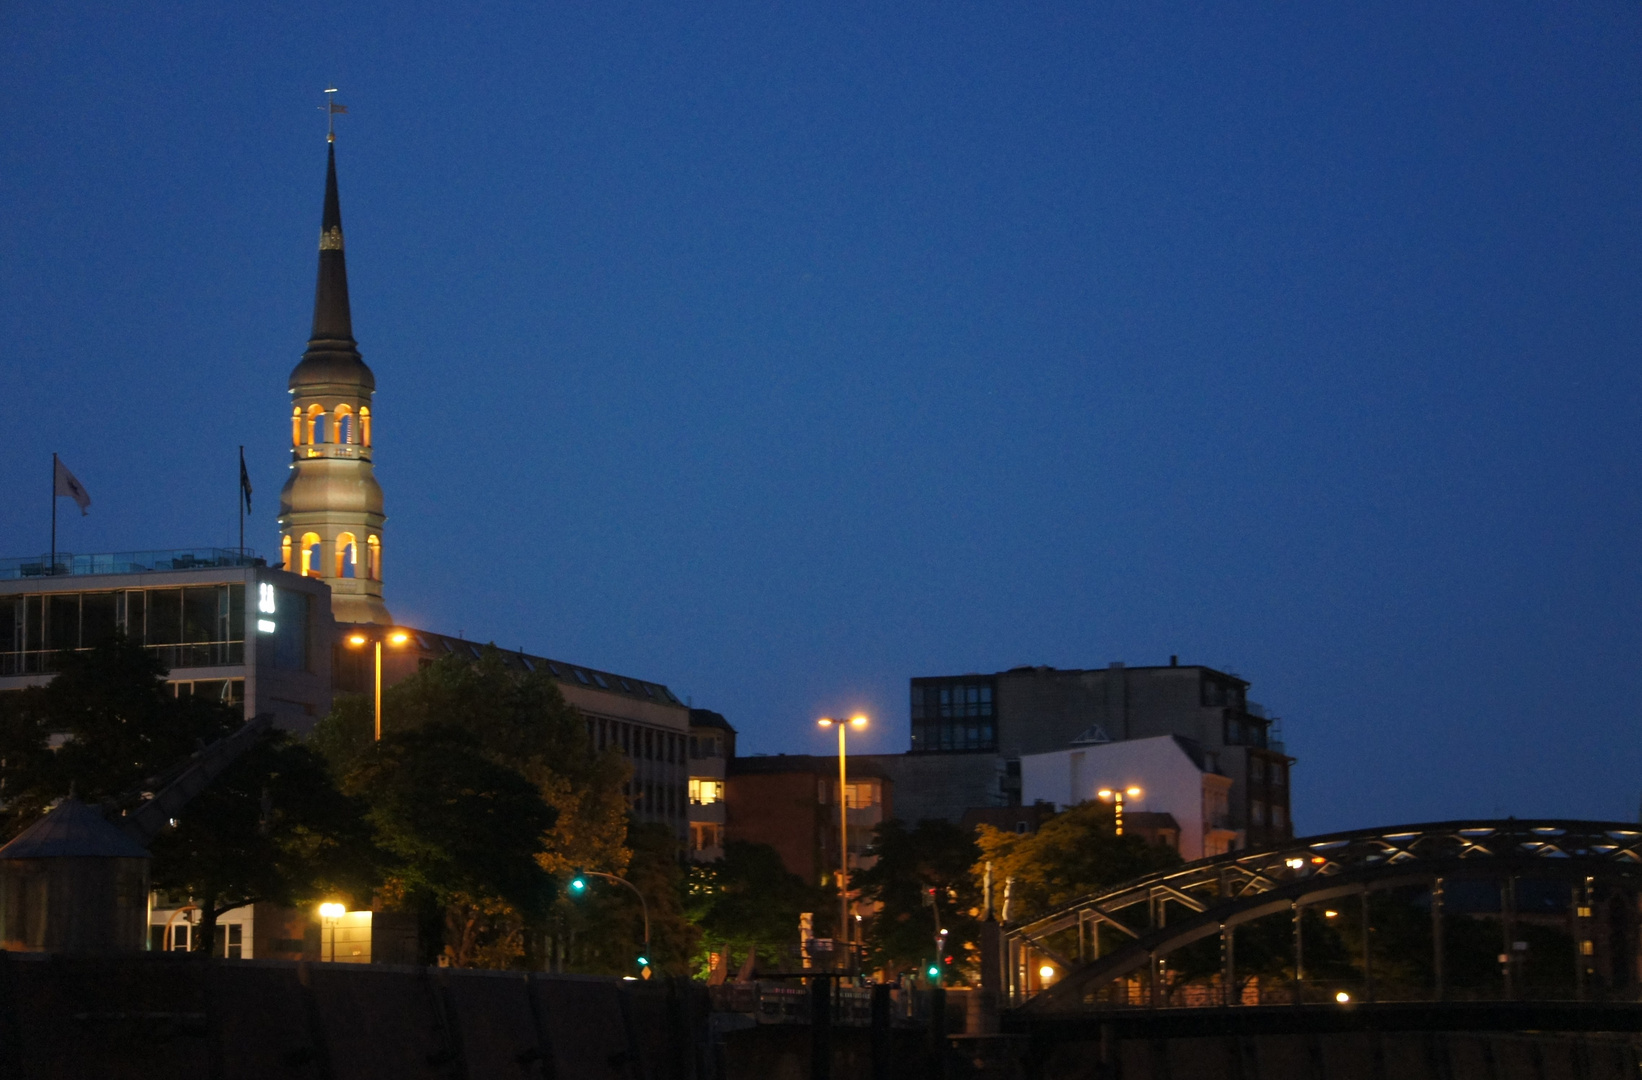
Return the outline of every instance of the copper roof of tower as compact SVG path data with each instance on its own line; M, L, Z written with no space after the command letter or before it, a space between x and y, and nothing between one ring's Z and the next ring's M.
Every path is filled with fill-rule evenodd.
M327 175L320 238L314 313L310 342L303 358L292 372L289 383L290 389L321 384L361 386L374 391L374 376L360 356L352 331L334 147L332 142L328 147Z
M0 849L0 860L46 858L150 858L149 852L105 818L100 811L69 796Z

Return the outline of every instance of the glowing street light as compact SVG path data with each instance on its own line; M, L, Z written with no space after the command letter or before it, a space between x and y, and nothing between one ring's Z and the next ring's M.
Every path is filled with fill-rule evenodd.
M1103 801L1114 803L1115 809L1115 835L1121 836L1123 831L1123 810L1125 798L1133 799L1140 798L1144 792L1137 786L1131 786L1125 789L1102 789L1097 792L1097 797Z
M319 913L326 924L330 926L331 946L331 962L335 963L336 955L336 932L339 922L346 913L346 908L344 904L333 902L326 902L319 905Z
M1047 984L1052 980L1055 974L1055 970L1053 966L1048 964L1043 964L1038 971L1039 976L1043 983Z
M379 742L381 737L382 656L383 639L393 646L403 646L409 639L409 634L405 631L392 628L381 629L367 628L351 632L345 639L349 647L360 648L374 641L375 648L374 689L374 739Z
M838 878L840 903L840 916L839 933L847 945L849 937L849 876L847 862L847 802L845 797L847 776L846 761L846 727L865 728L869 719L864 715L858 714L846 720L839 718L824 717L817 721L822 728L836 727L838 734L839 783L838 796L840 824L840 865Z

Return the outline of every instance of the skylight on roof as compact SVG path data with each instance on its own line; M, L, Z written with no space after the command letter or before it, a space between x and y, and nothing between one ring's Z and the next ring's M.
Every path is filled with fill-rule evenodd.
M531 659L521 654L519 658L523 664L527 671L534 673L536 669L534 664Z
M618 677L618 681L624 691L631 693L635 692L631 684L626 679Z
M592 672L592 676L596 684L600 687L606 689L610 689L608 682L597 672Z
M549 662L547 666L552 675L560 679L564 678L563 674L557 665Z
M589 685L590 681L586 673L582 669L576 668L572 668L573 671L578 681L585 685Z

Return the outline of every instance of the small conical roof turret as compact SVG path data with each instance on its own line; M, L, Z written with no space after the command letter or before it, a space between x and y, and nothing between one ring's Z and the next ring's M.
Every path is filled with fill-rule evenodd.
M362 386L374 391L374 376L362 359L352 332L334 145L334 140L329 142L326 183L319 246L319 259L311 337L302 360L291 373L290 389L321 384Z

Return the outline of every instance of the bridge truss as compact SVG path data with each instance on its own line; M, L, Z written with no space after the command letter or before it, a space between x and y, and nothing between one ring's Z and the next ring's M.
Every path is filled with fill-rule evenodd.
M1440 1001L1445 993L1442 931L1444 885L1457 880L1488 880L1501 884L1501 915L1510 934L1518 878L1563 880L1573 891L1577 946L1585 956L1592 952L1592 898L1597 885L1642 891L1642 828L1629 823L1510 819L1432 823L1351 831L1290 841L1284 846L1258 852L1236 852L1149 875L1079 899L1033 921L1004 927L998 956L1004 1001L1034 1015L1087 1009L1097 991L1117 980L1143 974L1149 1005L1161 1005L1162 963L1167 954L1208 937L1220 936L1224 1004L1235 1004L1235 931L1239 926L1286 911L1293 921L1296 1002L1303 982L1302 914L1305 907L1412 885L1430 890L1433 927L1433 997ZM1035 954L1052 960L1063 974L1045 990L1035 987L1030 965ZM1100 926L1110 927L1124 942L1119 949L1100 956ZM1050 939L1076 928L1076 951L1052 945ZM1584 994L1585 964L1579 963L1578 992Z

